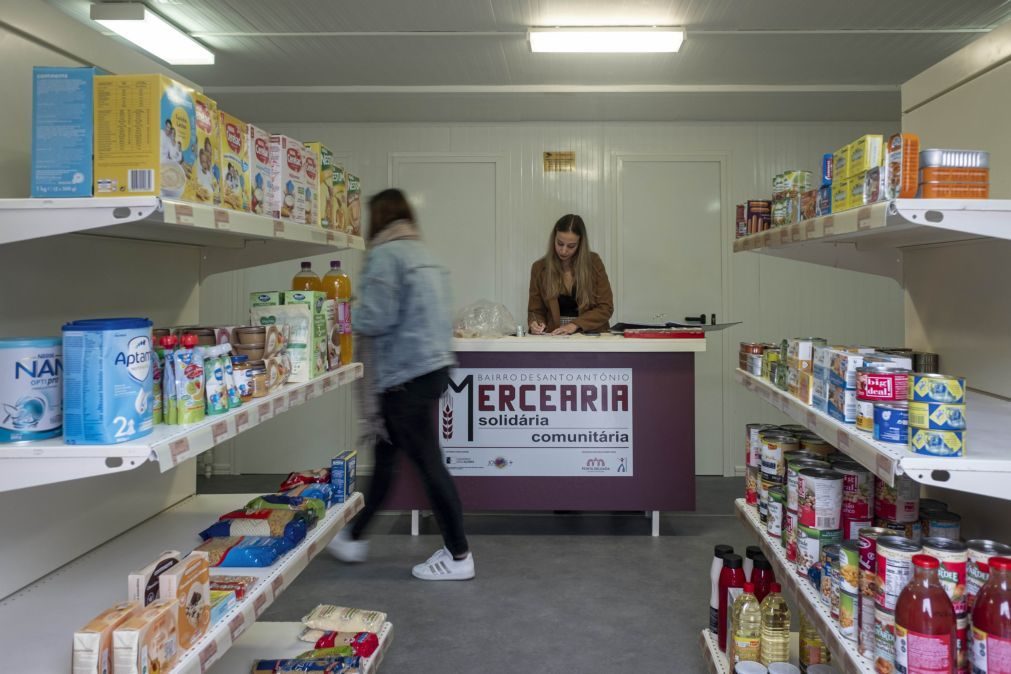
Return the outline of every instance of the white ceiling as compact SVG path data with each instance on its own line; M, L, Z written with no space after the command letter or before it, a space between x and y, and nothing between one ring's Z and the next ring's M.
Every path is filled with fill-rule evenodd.
M176 67L177 72L197 82L235 114L263 122L296 121L733 120L879 120L899 117L898 85L1011 16L1011 3L1003 0L567 0L152 0L147 4L208 45L217 55L216 66ZM680 53L669 55L585 55L529 53L524 35L528 25L685 25L688 37ZM89 25L87 0L48 0Z

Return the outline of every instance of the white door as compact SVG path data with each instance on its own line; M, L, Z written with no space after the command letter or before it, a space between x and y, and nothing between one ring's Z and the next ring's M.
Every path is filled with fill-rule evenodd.
M683 321L686 316L716 313L718 322L724 318L722 279L722 166L720 161L641 156L616 156L617 179L617 202L616 243L618 271L616 282L616 321L649 322L662 313L664 321ZM707 352L696 357L695 465L697 474L724 474L723 429L723 338L718 331L707 336Z

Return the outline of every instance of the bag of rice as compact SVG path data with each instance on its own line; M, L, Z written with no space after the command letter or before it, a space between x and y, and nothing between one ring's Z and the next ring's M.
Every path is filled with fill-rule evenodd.
M379 632L388 615L382 612L320 604L300 621L309 628L337 632Z

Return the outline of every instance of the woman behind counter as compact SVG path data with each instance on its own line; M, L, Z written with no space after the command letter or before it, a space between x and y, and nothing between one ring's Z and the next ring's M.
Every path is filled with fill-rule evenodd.
M556 222L551 232L546 255L532 264L528 308L528 321L531 334L567 335L577 332L603 332L609 329L609 320L613 313L613 297L607 274L602 261L598 255L590 250L584 221L579 215L566 214Z

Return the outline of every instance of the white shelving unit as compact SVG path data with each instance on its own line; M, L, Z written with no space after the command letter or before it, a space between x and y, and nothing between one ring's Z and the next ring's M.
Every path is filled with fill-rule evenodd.
M5 643L19 645L5 650L5 670L15 672L65 672L69 663L73 632L106 608L126 598L128 573L148 565L162 550L171 549L187 552L201 543L198 533L223 514L240 507L260 494L194 495L0 602L0 627ZM212 575L255 576L258 581L239 604L208 631L195 646L182 655L177 665L171 670L173 674L201 674L224 654L325 547L333 537L363 506L363 497L356 493L347 503L333 507L300 544L268 568L212 568ZM32 615L45 617L39 620L25 620Z
M733 669L729 664L727 657L719 648L717 636L704 627L700 635L700 648L708 673L713 674L733 674ZM799 634L793 631L791 638L790 662L796 664L799 660Z
M135 469L147 461L156 461L163 472L277 416L361 377L364 369L360 363L352 363L305 383L289 384L262 398L256 399L224 414L206 418L199 423L183 426L158 425L151 434L134 442L112 445L68 445L60 438L0 447L0 492Z
M1011 239L1011 229L1008 225L1008 215L1011 210L1011 200L919 199L899 199L840 212L765 231L734 240L734 252L750 251L828 266L891 277L902 284L902 249L907 247L955 242L980 238Z
M1011 498L1007 485L1011 475L1011 402L970 390L965 403L969 429L966 433L966 455L961 457L934 457L912 453L903 445L875 441L871 434L857 429L854 425L843 423L809 406L765 380L738 369L735 376L738 382L799 423L804 425L873 472L892 486L896 475L905 474L920 483L1003 499Z

